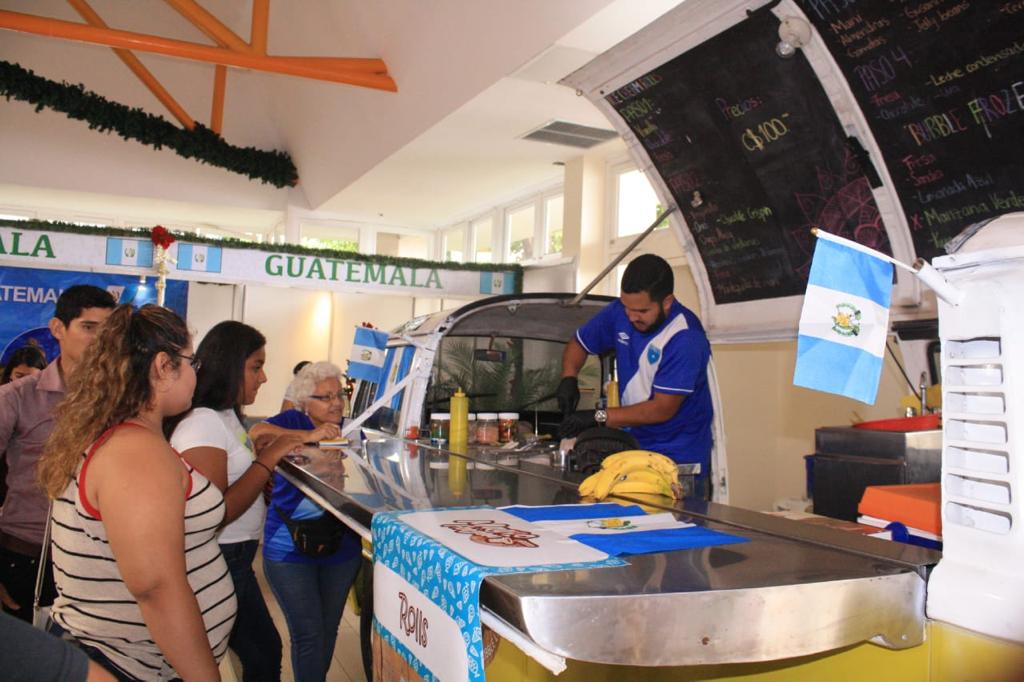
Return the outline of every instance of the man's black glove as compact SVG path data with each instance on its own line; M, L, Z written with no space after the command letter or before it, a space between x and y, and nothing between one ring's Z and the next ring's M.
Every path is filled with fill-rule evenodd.
M595 416L595 410L577 411L576 412L564 418L559 427L559 438L570 438L578 435L585 430L598 426Z
M580 399L580 395L578 387L578 379L575 377L568 376L561 379L555 394L557 401L559 410L564 418L568 417L575 411Z

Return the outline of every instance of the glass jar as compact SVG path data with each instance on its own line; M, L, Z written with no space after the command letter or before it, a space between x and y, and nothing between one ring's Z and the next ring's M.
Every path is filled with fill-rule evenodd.
M430 444L437 447L443 447L447 445L449 436L450 420L450 413L430 413Z
M468 413L467 417L468 427L468 439L469 443L476 443L476 429L477 415L474 413Z
M498 442L499 433L497 413L478 413L476 423L476 441L478 444L493 445Z
M498 413L498 443L507 443L517 439L517 430L519 418L519 414L514 412Z

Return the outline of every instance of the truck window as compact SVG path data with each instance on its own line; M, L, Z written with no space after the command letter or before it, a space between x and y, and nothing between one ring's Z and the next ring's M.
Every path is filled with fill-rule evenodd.
M424 411L425 419L430 411L446 411L450 397L459 387L469 395L471 412L519 411L523 413L536 411L555 415L558 409L554 396L561 374L561 358L565 343L503 337L448 337L442 339L435 358ZM591 409L599 396L600 371L598 358L589 358L580 375L581 409Z

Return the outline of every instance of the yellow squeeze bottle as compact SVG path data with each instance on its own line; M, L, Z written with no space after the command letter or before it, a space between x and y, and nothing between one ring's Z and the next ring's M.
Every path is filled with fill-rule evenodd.
M606 385L606 402L608 408L620 407L620 399L617 378L617 373L616 371Z
M450 410L451 416L449 436L449 441L452 446L459 444L465 446L468 442L468 398L464 392L459 388L455 394L453 394L450 400Z

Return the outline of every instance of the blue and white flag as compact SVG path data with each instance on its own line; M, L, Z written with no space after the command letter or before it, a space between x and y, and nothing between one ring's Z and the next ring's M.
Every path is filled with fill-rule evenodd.
M140 267L149 268L153 266L153 251L154 247L152 241L148 239L143 240L127 239L108 237L106 241L106 256L105 261L107 265Z
M875 404L887 336L892 287L893 267L891 263L868 253L868 249L855 249L831 239L819 231L800 319L796 366L793 381L795 385L854 398L868 404Z
M221 273L222 255L222 247L202 244L179 243L177 250L177 269L182 270L217 273Z
M511 272L480 272L480 293L490 295L510 294L515 292L514 274Z
M370 381L376 383L380 383L382 371L385 363L386 344L389 336L387 332L360 326L356 328L347 374L350 378Z

